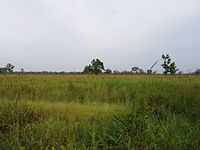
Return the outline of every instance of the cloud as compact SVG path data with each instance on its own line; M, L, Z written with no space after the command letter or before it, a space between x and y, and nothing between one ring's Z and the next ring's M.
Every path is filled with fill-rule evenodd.
M103 0L99 1L89 0L37 0L33 1L17 0L6 1L2 0L0 2L0 51L3 56L1 64L7 61L13 61L16 65L21 67L25 66L29 70L82 70L83 66L88 63L93 58L98 57L105 61L108 67L115 69L128 69L134 65L140 65L141 67L148 68L150 64L154 62L163 52L170 53L175 57L180 64L181 68L191 67L194 70L200 62L191 58L194 56L199 56L200 42L200 31L198 30L200 26L200 1L196 0L170 0L166 1L154 0Z

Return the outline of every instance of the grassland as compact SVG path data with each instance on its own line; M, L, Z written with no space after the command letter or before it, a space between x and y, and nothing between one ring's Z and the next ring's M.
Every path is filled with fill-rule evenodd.
M111 149L200 149L200 77L191 75L171 76L120 75L44 75L0 75L0 149L4 150L15 149Z

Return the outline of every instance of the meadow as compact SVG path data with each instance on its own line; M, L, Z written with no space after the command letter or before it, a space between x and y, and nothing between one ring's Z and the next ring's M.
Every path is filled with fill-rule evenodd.
M200 76L190 75L111 75L76 75L14 74L8 74L4 75L0 75L0 149L4 150L14 149L29 150L42 149L46 150L85 149L167 149L200 149Z

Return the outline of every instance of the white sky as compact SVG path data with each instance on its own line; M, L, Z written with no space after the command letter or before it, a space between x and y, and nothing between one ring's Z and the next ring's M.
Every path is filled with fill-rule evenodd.
M0 0L0 67L9 62L15 65L17 70L23 68L27 71L40 71L44 70L53 71L82 71L85 65L89 64L93 58L100 58L104 63L105 67L114 70L129 70L133 66L138 66L146 69L150 68L155 61L160 58L162 53L169 53L176 62L178 67L185 72L196 69L200 67L200 0L169 0L165 1L161 0ZM154 70L162 70L159 64Z

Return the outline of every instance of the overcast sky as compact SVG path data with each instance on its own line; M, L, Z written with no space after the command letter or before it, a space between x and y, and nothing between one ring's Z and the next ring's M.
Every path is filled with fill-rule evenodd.
M133 66L138 66L146 69L150 68L156 60L160 58L162 53L169 53L176 62L178 67L185 72L200 68L200 0L107 0L0 0L0 66L4 66L8 61L16 66L16 70L23 68L27 71L39 71L43 70L54 71L81 71L94 58L100 58L104 63L106 68L121 70L129 70ZM159 64L154 70L162 70Z

